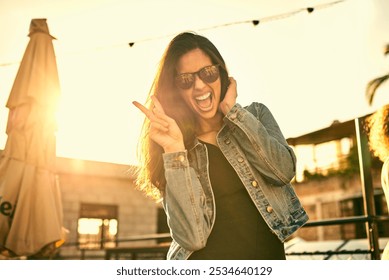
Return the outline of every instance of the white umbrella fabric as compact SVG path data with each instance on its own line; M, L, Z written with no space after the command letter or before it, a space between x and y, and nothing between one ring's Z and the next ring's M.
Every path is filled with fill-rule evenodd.
M6 132L8 137L4 150L0 158L0 252L8 257L23 256L41 258L52 258L58 247L64 243L63 213L60 189L55 171L56 149L56 142L55 138L56 126L55 115L60 91L60 87L55 55L52 40L56 38L51 36L45 19L32 19L29 34L30 39L22 60L6 105L9 110L9 114Z

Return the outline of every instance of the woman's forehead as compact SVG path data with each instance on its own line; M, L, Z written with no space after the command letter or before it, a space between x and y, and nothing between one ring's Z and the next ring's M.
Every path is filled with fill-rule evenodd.
M202 68L204 67L212 64L212 60L211 59L205 52L198 48L188 52L181 56L177 63L176 69L177 68L177 73L185 73L196 72Z

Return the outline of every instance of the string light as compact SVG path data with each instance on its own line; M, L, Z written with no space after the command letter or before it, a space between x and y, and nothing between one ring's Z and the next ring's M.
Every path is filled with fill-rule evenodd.
M340 3L345 1L347 0L340 0L338 1L332 2L312 7L303 8L293 11L281 14L270 16L260 19L240 21L223 24L199 29L197 30L201 31L205 31L218 28L225 27L233 25L245 24L249 23L254 25L255 26L259 25L259 23L269 22L272 21L284 19L306 11L310 14L317 10L323 9ZM162 38L167 38L175 35L177 34L172 34L174 35L168 35L154 38L150 38L137 41L133 41L129 43L129 46L132 47L137 43L148 41L156 40Z
M340 0L332 2L311 7L303 8L293 11L276 15L266 17L259 19L240 21L222 24L198 29L198 31L205 31L214 29L219 28L242 24L251 24L255 27L260 24L283 19L288 18L295 15L303 12L307 12L310 14L318 10L330 7L332 6L347 1L345 0ZM131 49L134 45L142 42L159 40L161 39L170 38L176 35L176 34L172 34L155 37L143 39L144 40L132 41L127 44ZM11 62L7 63L0 63L0 67L4 67L20 63L21 62ZM117 46L110 46L112 47L118 47Z
M260 20L252 20L253 25L256 26L260 23Z

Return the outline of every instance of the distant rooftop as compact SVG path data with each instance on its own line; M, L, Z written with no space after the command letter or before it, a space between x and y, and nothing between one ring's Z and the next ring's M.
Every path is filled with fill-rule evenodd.
M288 138L287 141L289 145L296 146L298 145L319 144L348 137L355 137L355 120L353 119L348 121L343 122L335 121L328 127L315 131L296 137ZM364 118L368 117L370 114L361 117Z

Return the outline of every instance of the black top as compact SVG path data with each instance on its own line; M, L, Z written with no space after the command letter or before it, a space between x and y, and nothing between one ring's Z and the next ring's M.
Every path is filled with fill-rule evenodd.
M224 156L219 148L211 144L205 143L208 149L210 179L216 203L216 220L214 226L208 239L206 247L194 253L188 258L192 260L197 259L203 260L210 259L223 260L256 259L273 260L278 259L285 260L285 255L283 243L270 230L252 201L246 189L235 171Z

